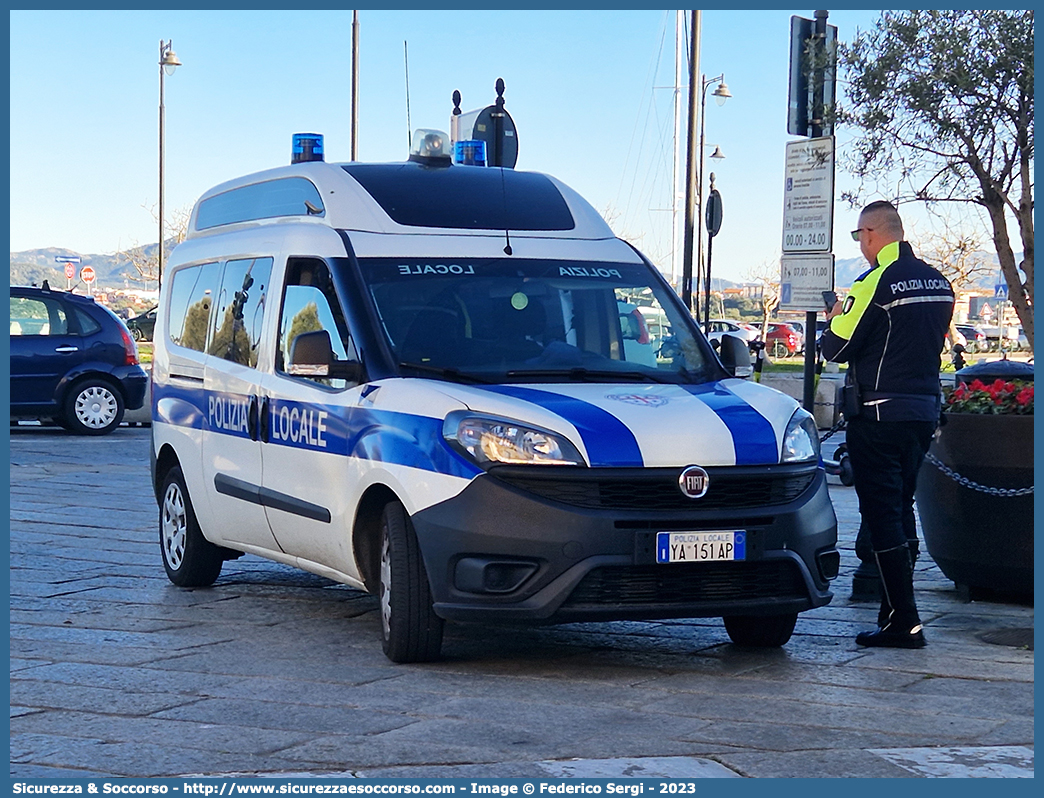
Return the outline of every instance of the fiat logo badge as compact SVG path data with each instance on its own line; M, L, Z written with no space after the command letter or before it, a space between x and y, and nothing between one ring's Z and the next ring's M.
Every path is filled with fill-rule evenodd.
M693 465L685 468L679 476L679 486L682 493L687 497L693 499L701 498L707 493L709 486L709 475L703 468Z

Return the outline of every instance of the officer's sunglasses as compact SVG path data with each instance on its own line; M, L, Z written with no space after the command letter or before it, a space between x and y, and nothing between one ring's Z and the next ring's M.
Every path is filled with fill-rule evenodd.
M860 237L860 232L865 230L866 231L872 231L874 228L858 228L852 231L851 232L852 240L859 243Z

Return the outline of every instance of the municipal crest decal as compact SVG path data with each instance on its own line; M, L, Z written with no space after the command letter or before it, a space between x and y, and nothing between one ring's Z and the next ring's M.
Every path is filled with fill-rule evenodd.
M639 406L654 407L660 407L665 405L669 402L669 398L665 396L653 394L635 393L618 393L606 395L606 398L612 400Z

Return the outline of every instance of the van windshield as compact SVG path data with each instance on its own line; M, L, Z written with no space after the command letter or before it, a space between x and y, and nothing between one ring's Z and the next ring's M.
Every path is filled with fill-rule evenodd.
M724 376L712 352L672 292L643 264L507 259L380 259L360 259L360 265L390 346L403 371L454 379L499 382L623 381L689 383L706 381Z

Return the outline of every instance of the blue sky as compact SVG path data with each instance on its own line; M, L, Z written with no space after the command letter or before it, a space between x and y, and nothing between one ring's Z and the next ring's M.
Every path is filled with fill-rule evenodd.
M293 132L322 132L329 162L350 159L351 10L347 11L11 11L11 251L56 245L84 253L105 253L158 239L152 209L158 198L158 49L160 39L171 39L183 66L166 81L166 209L186 209L209 187L232 177L288 163ZM578 191L655 261L669 271L670 191L673 120L671 88L674 72L674 11L381 11L360 12L360 161L399 161L409 154L403 41L409 51L409 114L411 126L447 129L453 89L461 90L465 112L494 102L494 80L504 78L506 106L519 129L519 169L551 173ZM724 199L724 224L714 243L714 275L737 280L779 256L781 232L789 22L792 13L811 18L814 10L703 11L700 70L709 77L723 73L733 97L720 108L708 97L705 127L708 155L719 144L727 159L706 162ZM839 204L835 211L834 254L839 258L857 257L859 248L846 236L858 213ZM844 41L873 24L878 12L836 11L829 16ZM838 193L850 182L838 168Z

